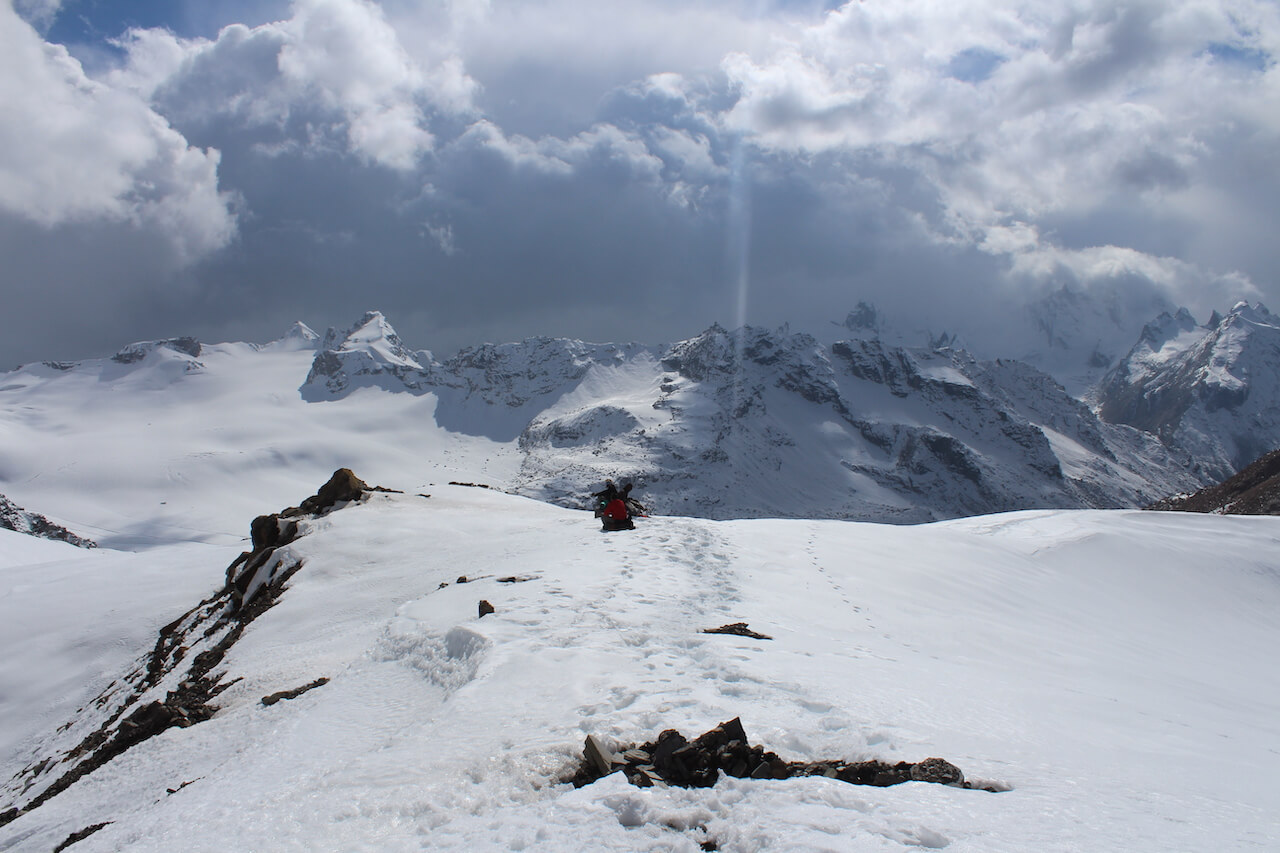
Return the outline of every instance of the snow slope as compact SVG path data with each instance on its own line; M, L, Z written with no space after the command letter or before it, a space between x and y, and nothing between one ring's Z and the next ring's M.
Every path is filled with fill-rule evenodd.
M1280 576L1274 561L1280 519L1093 511L1022 512L906 528L833 521L648 519L633 533L602 535L589 515L481 489L435 486L430 495L378 495L314 521L287 549L304 563L277 604L251 624L222 664L233 683L212 720L146 741L0 831L0 851L47 851L77 829L111 822L72 848L77 853L125 850L696 850L709 839L725 851L941 848L957 851L1266 850L1280 837L1280 787L1273 767L1280 748L1280 687L1271 653L1279 639ZM92 697L101 669L75 650L116 633L137 655L151 647L138 626L168 621L218 587L230 548L206 545L208 565L197 568L188 549L177 587L165 580L178 552L167 546L128 556L135 582L95 584L91 603L75 590L90 561L118 559L108 552L2 550L0 578L15 589L38 575L39 593L0 596L0 621L11 638L56 626L29 662L5 668L0 723L7 744L2 779L37 759L70 709ZM1013 790L997 794L918 783L877 790L819 778L772 781L724 780L709 790L635 789L617 775L579 790L555 781L574 761L588 732L625 742L649 740L668 727L693 735L740 715L751 739L789 758L949 759L972 778L1004 782ZM41 736L25 737L55 674L65 684L84 684L39 720ZM260 697L326 676L332 681L295 699L263 708ZM770 641L699 633L738 620L776 638ZM490 599L497 613L478 619L478 600ZM0 811L22 796L6 788Z
M515 449L481 436L446 431L434 423L435 399L362 388L335 402L307 403L297 391L316 357L314 334L301 327L266 347L242 343L203 345L192 341L183 349L157 342L130 345L115 357L81 362L32 364L0 377L0 493L107 548L147 548L170 543L196 541L237 546L245 539L245 522L266 509L278 509L314 491L337 467L353 467L374 482L394 478L416 492L434 480L481 478L503 483L513 478L520 464Z

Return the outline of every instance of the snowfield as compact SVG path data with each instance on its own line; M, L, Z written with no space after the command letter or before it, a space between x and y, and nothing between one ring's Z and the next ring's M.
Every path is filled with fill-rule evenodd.
M1110 511L1035 511L903 527L832 521L643 519L634 532L602 534L589 514L482 489L434 484L420 494L379 495L304 524L305 534L286 547L304 563L277 604L250 625L221 665L236 683L218 697L214 719L152 737L0 830L0 851L49 851L77 830L106 822L72 851L700 850L885 851L1275 850L1280 837L1280 685L1273 651L1280 646L1280 519ZM62 724L154 643L155 630L219 588L236 545L165 545L134 553L19 541L0 537L0 755L2 780L20 771ZM739 716L750 739L790 760L945 757L967 775L1011 789L999 794L920 783L873 789L822 778L760 781L723 778L713 789L634 788L619 773L578 790L557 781L573 769L588 733L619 743L646 742L668 727L692 736ZM703 634L701 630L743 620L773 640ZM268 708L260 698L321 678L329 683ZM416 491L419 483L378 479L356 469L371 482ZM479 600L491 601L497 612L478 618Z

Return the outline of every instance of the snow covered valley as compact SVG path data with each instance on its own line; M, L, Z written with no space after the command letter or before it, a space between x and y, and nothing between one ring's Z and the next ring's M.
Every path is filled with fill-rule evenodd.
M299 525L299 536L280 551L302 566L218 664L224 685L213 718L145 740L0 829L2 851L49 851L79 830L104 825L69 848L74 851L377 850L892 850L924 847L959 851L1270 850L1280 836L1280 682L1277 673L1280 520L1129 511L1033 511L903 527L838 521L641 518L636 531L603 534L589 514L483 489L420 483L356 472L405 494L378 494ZM62 724L99 713L90 701L152 649L159 629L220 589L242 542L160 544L143 551L84 550L0 530L0 779L9 780L57 750ZM576 767L587 734L615 743L647 742L669 727L691 736L739 716L750 739L788 760L946 758L967 776L1011 789L999 794L918 782L877 789L824 778L757 780L723 778L713 789L636 788L618 773L578 790L559 781ZM730 622L745 622L773 640L701 633ZM267 708L261 698L321 679L328 683ZM0 810L26 805L32 795L9 781ZM482 598L497 612L477 616Z

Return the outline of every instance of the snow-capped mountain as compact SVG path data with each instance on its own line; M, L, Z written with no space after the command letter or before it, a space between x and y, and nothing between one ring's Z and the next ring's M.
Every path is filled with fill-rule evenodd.
M1149 318L1176 310L1164 297L1132 290L1099 288L1089 291L1064 286L1029 304L1025 313L1033 330L1032 339L1019 358L1055 376L1073 395L1081 396L1098 381L1134 343Z
M983 362L952 348L889 347L873 333L825 346L806 334L749 327L731 332L718 327L670 347L615 346L545 338L465 350L444 363L404 348L382 315L370 312L346 334L330 332L301 391L305 400L341 399L360 386L435 397L438 426L503 442L518 439L522 467L509 489L566 505L579 506L585 486L612 476L635 480L652 511L715 517L828 517L909 522L1031 507L1135 506L1198 484L1167 449L1138 431L1106 425L1043 373L1015 362Z
M1174 315L1163 314L1145 328L1138 343L1100 385L1097 397L1099 414L1108 422L1129 424L1160 436L1166 445L1189 455L1212 481L1222 480L1280 444L1280 320L1262 305L1238 302L1225 317L1216 313L1201 327L1184 308Z

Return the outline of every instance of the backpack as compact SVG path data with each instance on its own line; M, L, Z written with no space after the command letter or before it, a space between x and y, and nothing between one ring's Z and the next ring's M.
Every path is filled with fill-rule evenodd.
M604 516L612 520L619 521L626 520L629 516L626 504L622 499L616 498L608 503L604 510Z

